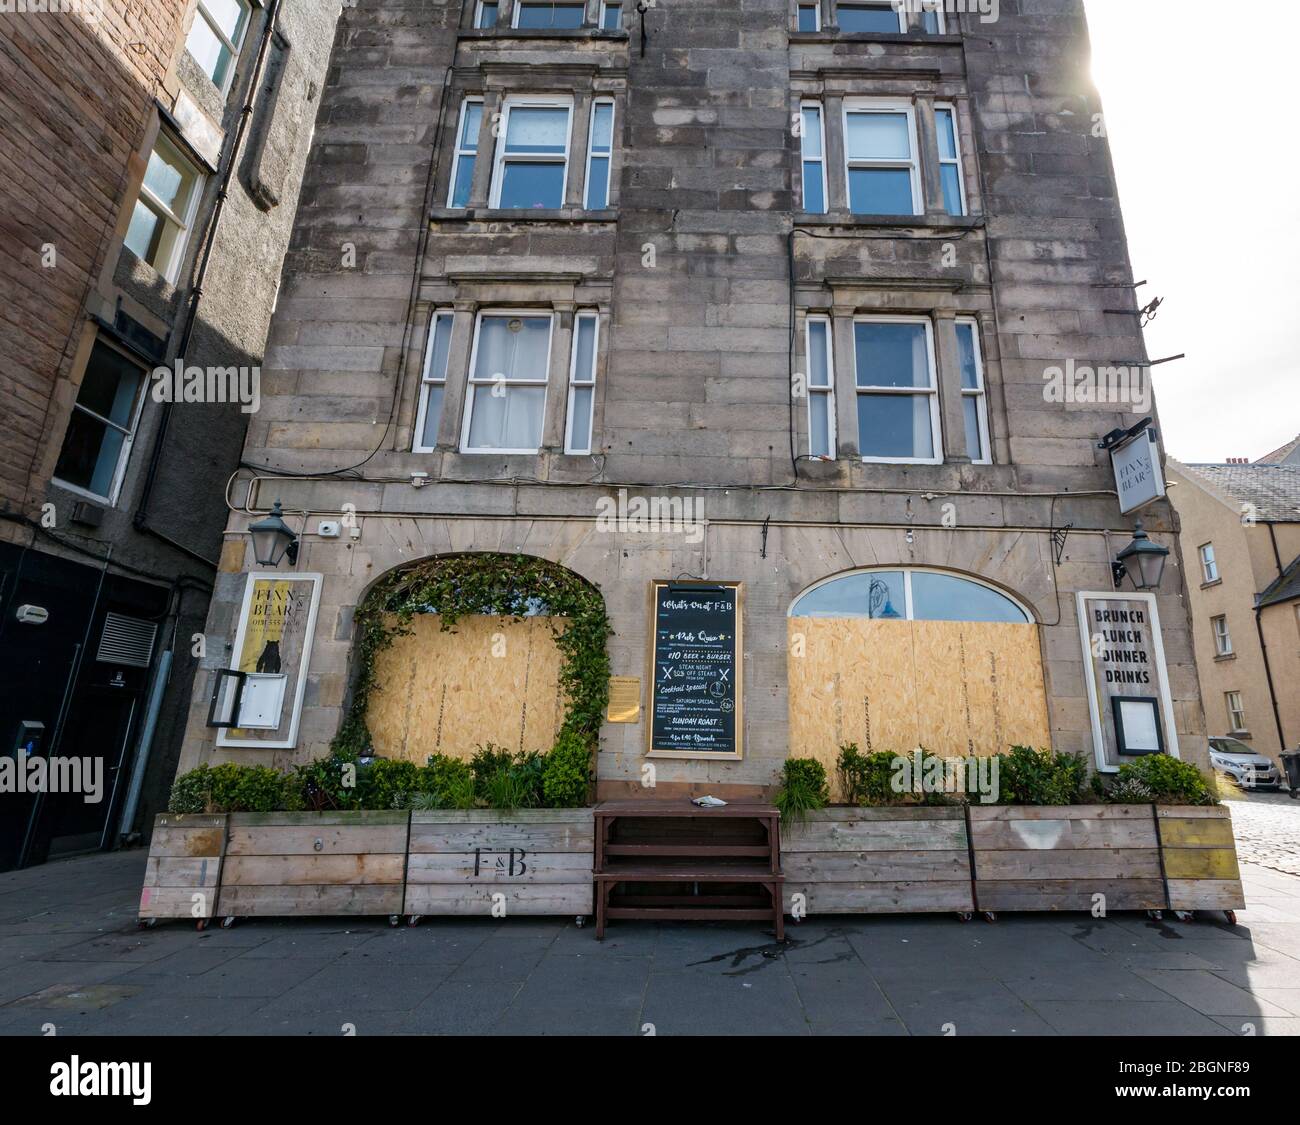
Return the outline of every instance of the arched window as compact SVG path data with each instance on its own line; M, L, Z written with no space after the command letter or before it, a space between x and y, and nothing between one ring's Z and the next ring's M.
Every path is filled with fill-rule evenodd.
M797 598L789 610L789 617L863 618L883 620L1032 623L1032 616L1009 596L979 581L942 572L919 569L892 569L859 571L834 577L816 585Z

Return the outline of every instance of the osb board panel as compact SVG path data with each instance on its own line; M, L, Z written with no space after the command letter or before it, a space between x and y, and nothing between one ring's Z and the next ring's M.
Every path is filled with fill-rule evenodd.
M476 915L498 917L541 915L586 915L593 911L593 885L589 879L581 882L566 884L518 884L506 886L494 883L452 884L429 884L408 886L403 913L423 915Z
M1163 880L1156 879L1025 881L1005 881L978 879L976 883L978 908L982 910L1033 911L1091 911L1096 904L1095 895L1103 895L1106 911L1162 909L1166 906Z
M355 915L392 915L402 913L403 886L399 883L391 885L221 886L217 913L227 916L247 917Z
M487 616L462 617L451 632L441 631L439 615L417 615L410 623L411 634L400 635L376 657L375 682L367 717L375 748L383 756L423 763L435 752L467 760L478 746L491 742L513 751L549 750L564 718L565 700L558 685L562 658L552 633L553 618L533 617L520 620Z
M1238 880L1212 880L1204 879L1190 880L1168 879L1169 905L1170 909L1191 910L1232 910L1243 909L1246 905L1242 886Z
M794 913L794 894L804 895L803 906L809 916L838 913L894 913L969 912L974 909L970 881L966 879L948 882L936 881L910 882L830 882L786 883L785 888L785 913Z
M943 756L992 755L1016 744L1047 747L1051 742L1036 624L899 621L827 618L791 618L788 622L788 661L791 757L817 757L833 777L838 746L853 741L865 752L880 750L907 752L921 745Z

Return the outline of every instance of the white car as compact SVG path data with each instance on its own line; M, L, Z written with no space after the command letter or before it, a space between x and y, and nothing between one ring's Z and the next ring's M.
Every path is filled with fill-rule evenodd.
M1226 775L1243 789L1280 789L1283 785L1282 775L1277 765L1268 757L1259 753L1240 740L1229 737L1214 737L1209 740L1209 755L1212 766L1218 772Z

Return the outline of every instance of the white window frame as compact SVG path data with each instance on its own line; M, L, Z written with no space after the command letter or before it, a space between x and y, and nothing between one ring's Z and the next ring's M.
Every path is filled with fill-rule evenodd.
M1225 702L1228 714L1230 729L1228 733L1240 733L1248 731L1247 718L1241 693L1240 691L1227 691L1225 695Z
M514 0L512 15L512 28L518 28L520 15L524 3L551 3L555 5L570 7L584 7L583 21L580 27L586 26L586 13L584 0ZM578 30L576 29L554 29L550 30Z
M447 361L440 374L432 371L433 354L439 321L445 319L448 323L448 331L454 331L454 310L447 308L434 309L429 321L421 379L420 396L412 447L413 452L434 452L436 444L421 444L421 439L424 435L428 403L432 386L441 386L444 392L442 410L446 409L446 385L451 356L449 345Z
M820 0L815 3L809 3L804 0L797 0L795 7L795 29L799 32L799 20L800 10L806 8L812 8L814 12L814 32L820 32L822 28L821 19L821 5Z
M510 115L516 108L563 108L568 112L560 203L560 209L565 206L572 153L572 134L575 112L574 99L570 96L527 95L507 97L502 108L501 124L498 142L495 147L489 208L499 209L506 162L506 152ZM553 154L518 154L510 157L510 161L516 163L555 163L557 159Z
M461 160L468 157L474 159L477 169L478 145L478 137L473 137L473 147L466 147L463 133L470 107L476 104L480 109L480 113L485 112L484 98L477 96L463 98L461 105L454 145L451 173L449 181L446 206L450 209L466 209L469 204L459 205L453 203Z
M800 163L801 207L807 213L826 214L829 210L829 192L827 160L825 109L821 102L814 100L802 100L799 107L801 136ZM805 184L804 169L809 160L804 150L804 141L806 134L804 115L809 110L815 111L817 115L821 155L815 159L821 171L822 210L815 212L809 211Z
M873 457L861 453L861 426L857 426L857 439L860 459L865 463L898 464L942 464L944 459L934 327L931 318L923 316L862 314L854 316L853 363L854 417L857 422L858 401L863 395L876 396L911 396L929 395L932 441L932 456L924 458ZM929 388L907 388L863 386L858 383L856 329L857 323L922 324L925 328L930 381Z
M962 382L963 418L965 399L972 398L976 399L977 417L982 456L978 460L972 459L972 464L989 465L993 463L989 422L988 397L980 327L978 320L972 317L958 317L955 322L959 326L969 326L971 331L976 369L977 388L967 388Z
M930 32L924 30L923 19L917 30L922 34L947 34L946 15L941 0L935 0L933 9L922 4L921 16L931 13L937 16L936 31Z
M57 476L50 478L60 488L99 503L106 503L111 507L116 505L124 479L147 392L149 378L147 369L133 356L104 335L98 335L95 343L105 345L138 367L140 377L136 392L129 428L124 427L97 413L82 406L74 399L64 430L64 440L74 412L79 410L124 436L108 494L104 495L63 480ZM62 454L62 442L58 450ZM81 389L78 384L78 398Z
M945 165L955 166L957 173L960 210L957 217L963 217L969 214L969 209L963 165L959 118L955 103L938 102L933 106L937 114L942 111L946 111L951 115L955 157L944 158L936 135L936 149L938 154L940 173ZM939 182L942 188L942 175Z
M613 160L617 110L614 98L598 97L591 102L586 163L584 177L583 193L584 197L584 210L603 210L609 208L613 179ZM609 173L606 183L606 196L604 204L601 208L590 208L591 169L593 158L596 154L605 159L609 165ZM596 120L596 109L600 106L608 106L610 110L610 139L608 152L594 154L594 144Z
M623 5L622 0L602 0L599 13L598 30L622 30L623 24ZM616 8L619 16L617 26L611 28L606 26L607 13Z
M489 27L485 27L482 22L484 6L484 0L477 0L474 15L473 28L480 30L492 30L499 26L499 22L495 23ZM496 0L497 16L498 22L500 17L500 4L501 0Z
M164 132L160 131L150 151L150 156L161 146L169 148L178 160L194 171L194 179L190 197L186 202L184 217L178 215L159 199L142 178L137 198L146 200L148 205L161 219L164 224L170 223L177 229L167 261L151 264L141 259L170 283L174 284L178 275L179 267L187 249L189 239L206 183L206 176L198 165L187 156L179 144L171 140Z
M835 11L835 20L837 29L840 28L839 12L842 7L854 8L865 7L882 8L894 6L881 0L845 0L841 3L837 0ZM898 33L906 33L908 29L906 6L900 4L894 9L898 19ZM848 32L848 34L870 34L862 32Z
M1209 584L1219 581L1221 577L1217 564L1217 559L1213 543L1209 541L1198 548L1199 555L1203 578L1203 584Z
M1228 656L1234 654L1231 636L1227 621L1226 613L1211 617L1212 632L1214 637L1216 656Z
M596 310L579 311L574 317L568 385L568 397L566 412L565 455L589 455L592 451L594 435L595 394L599 361L600 335L600 316ZM586 448L580 448L574 445L572 439L577 387L591 389ZM588 378L580 378L577 370L579 333L578 326L580 321L591 321L594 326L592 346L592 366Z
M813 415L812 408L814 395L825 397L827 401L828 433L829 453L823 456L830 460L837 460L838 442L836 419L835 366L833 350L834 341L832 317L825 314L811 314L805 317L805 329L804 334L806 378L808 441L808 452L810 457L823 457L813 452ZM812 351L811 344L812 328L813 324L823 324L826 330L827 384L823 387L815 387L812 380Z
M876 169L907 169L910 176L913 216L923 215L924 205L921 190L921 176L919 146L914 105L907 101L862 97L844 98L841 123L844 158L844 177L846 206L851 213L868 220L874 217L892 217L852 211L850 172L853 168ZM848 118L852 113L905 113L908 125L910 155L910 161L850 159Z
M478 387L492 387L493 379L476 379L475 375L481 330L484 319L490 317L547 318L549 324L547 348L547 378L543 380L503 380L506 386L516 385L543 389L542 413L543 425L541 440L545 439L546 401L549 396L551 360L555 331L555 315L553 310L533 308L482 308L476 314L472 347L466 378L466 395L459 452L474 455L492 454L499 455L537 455L540 451L540 445L536 448L497 448L471 447L469 443L473 411Z
M801 591L793 598L787 611L787 617L794 617L795 606L813 591L848 577L860 575L884 573L901 573L904 580L904 600L902 620L915 621L912 576L918 573L942 575L982 587L1004 598L1024 615L1026 624L1037 624L1038 619L1027 604L1001 587L972 574L947 570L937 567L901 565L882 565L856 568L833 575L818 581ZM1017 622L988 622L985 624L1021 624ZM883 620L879 618L861 618L873 620Z
M213 83L223 96L229 92L239 63L239 56L248 33L252 20L252 7L249 0L235 0L244 13L238 44L229 39L213 17L208 12L205 0L197 0L194 20L203 19L217 39L231 53L231 61L224 80L221 84ZM190 32L186 34L187 47Z

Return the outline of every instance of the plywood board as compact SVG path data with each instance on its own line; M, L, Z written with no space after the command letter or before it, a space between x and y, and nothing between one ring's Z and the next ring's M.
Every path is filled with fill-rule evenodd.
M223 814L162 814L156 817L137 915L142 919L207 919L213 916L222 868L227 816Z
M536 616L519 620L489 616L468 616L460 619L452 632L443 632L439 615L418 615L409 623L410 633L398 636L376 658L375 682L367 717L375 748L383 756L423 763L434 753L468 760L477 747L490 742L512 751L549 751L562 722L566 704L558 682L563 657L555 642L552 625L564 626L564 620Z
M788 666L791 757L817 757L833 778L839 745L854 741L864 753L882 750L906 753L920 745L946 757L1003 753L1012 745L1050 746L1051 741L1037 628L1034 624L886 621L852 618L790 618L788 622Z

